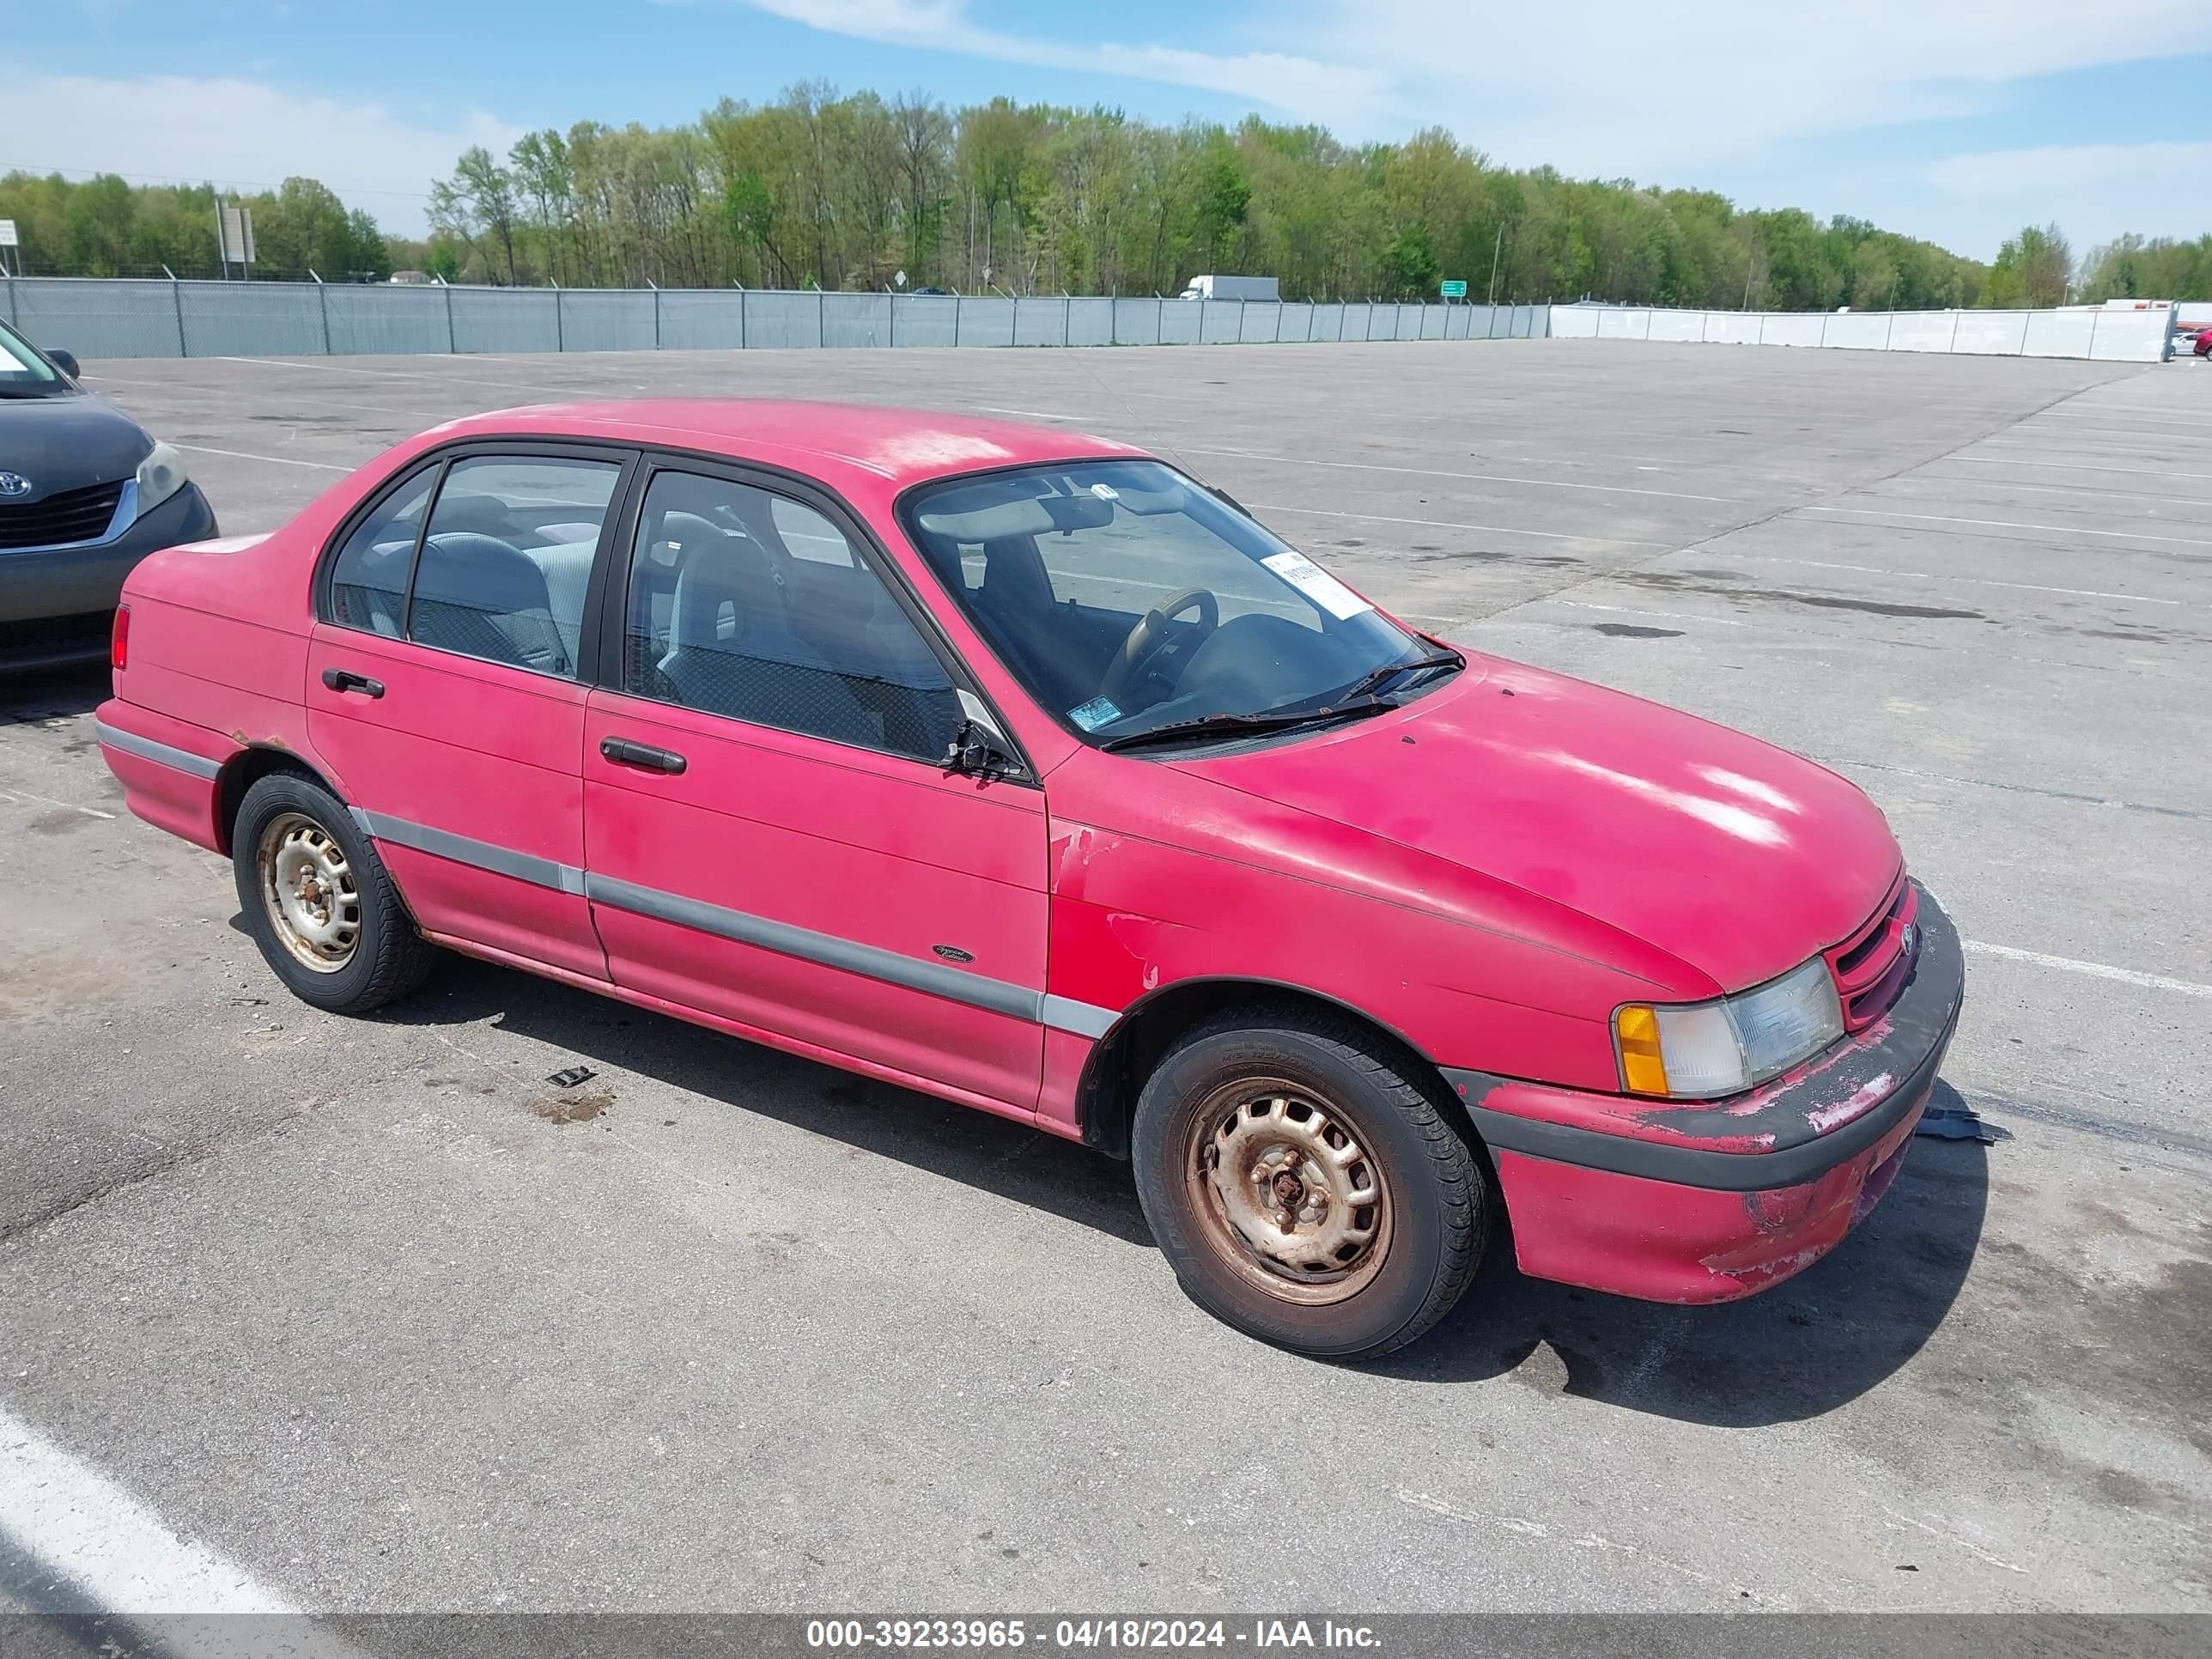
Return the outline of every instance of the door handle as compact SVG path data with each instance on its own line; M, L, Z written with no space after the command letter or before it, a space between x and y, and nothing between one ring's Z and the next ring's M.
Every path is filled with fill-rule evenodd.
M617 737L609 737L603 739L599 746L602 756L611 763L672 775L680 775L685 771L688 763L684 757L673 751L641 744Z
M358 692L372 699L381 698L385 694L385 687L381 681L338 668L327 668L321 674L322 682L329 689L337 693Z

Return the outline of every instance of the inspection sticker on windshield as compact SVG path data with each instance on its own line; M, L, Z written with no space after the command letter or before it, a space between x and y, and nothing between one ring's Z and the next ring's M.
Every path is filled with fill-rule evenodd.
M1086 732L1093 731L1120 718L1122 713L1114 702L1102 696L1070 710L1068 716Z
M1372 605L1298 552L1289 551L1265 558L1261 562L1339 619L1346 619L1373 609Z

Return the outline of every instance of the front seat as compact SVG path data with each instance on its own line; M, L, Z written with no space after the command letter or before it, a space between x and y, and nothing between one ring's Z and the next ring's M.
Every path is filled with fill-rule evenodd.
M1063 707L1085 701L1094 693L1079 686L1080 667L1070 661L1065 645L1056 637L1055 599L1046 568L1032 536L1019 534L988 538L981 544L984 564L982 577L973 596L974 608L1008 660L1029 665L1050 699Z
M418 643L495 662L566 677L573 672L573 662L553 618L544 574L523 551L494 537L466 532L437 533L428 538L417 564L409 619L409 636Z
M766 553L757 544L736 535L720 534L687 545L675 587L671 648L658 666L667 690L687 708L865 746L880 746L883 729L828 663L790 629ZM723 633L725 608L731 611L730 632Z

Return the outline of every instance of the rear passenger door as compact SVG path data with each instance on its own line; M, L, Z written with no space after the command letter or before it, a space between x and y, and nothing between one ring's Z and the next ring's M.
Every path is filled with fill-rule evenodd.
M836 502L790 482L685 462L655 471L639 495L630 553L610 580L601 689L590 697L584 755L586 883L615 981L798 1048L949 1086L976 1103L1026 1116L1036 1101L1042 1042L1036 1009L1045 984L1047 832L1042 792L1027 781L949 775L942 759L963 718L988 712Z
M603 981L607 974L581 889L584 859L580 763L587 684L595 668L599 631L584 624L631 458L625 451L540 444L473 447L431 460L401 478L345 527L325 579L305 687L309 735L380 849L419 926L441 939Z

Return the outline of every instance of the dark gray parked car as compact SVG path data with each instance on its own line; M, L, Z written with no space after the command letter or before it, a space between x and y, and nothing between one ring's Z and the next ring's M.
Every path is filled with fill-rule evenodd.
M105 654L109 623L123 581L140 559L162 548L216 536L216 519L174 448L158 441L115 407L76 384L77 364L67 352L43 352L0 322L0 671L42 666Z

